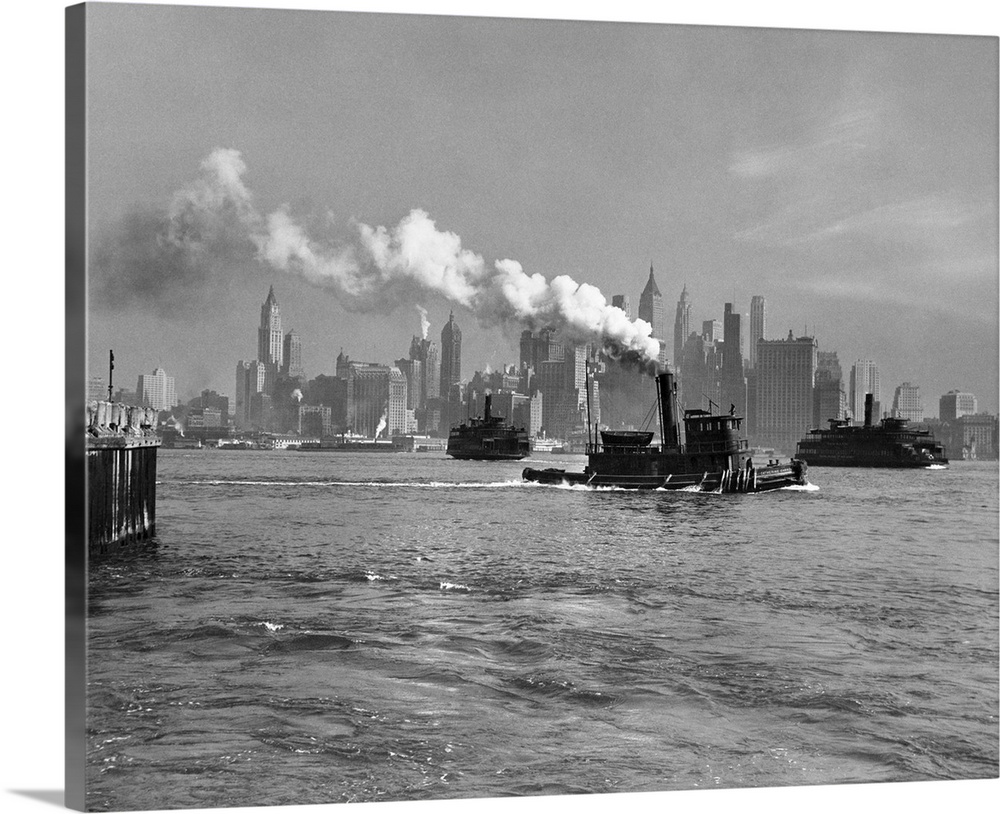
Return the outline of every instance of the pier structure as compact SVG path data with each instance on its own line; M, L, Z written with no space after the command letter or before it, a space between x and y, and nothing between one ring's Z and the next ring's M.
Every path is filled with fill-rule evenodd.
M91 401L87 405L86 453L88 554L100 555L123 551L141 541L151 539L155 532L155 501L157 450L161 442L156 432L157 413L153 408L132 406L108 401Z

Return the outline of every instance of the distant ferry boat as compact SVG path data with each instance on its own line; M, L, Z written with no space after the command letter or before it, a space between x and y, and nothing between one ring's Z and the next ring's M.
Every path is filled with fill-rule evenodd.
M553 452L562 447L563 443L561 440L541 436L532 438L530 444L532 452Z
M935 440L931 432L908 428L906 419L886 417L877 426L872 423L872 394L866 394L865 422L863 427L851 426L847 420L829 419L830 429L813 429L799 442L796 456L811 465L898 468L920 468L943 467L949 463L943 446Z
M473 418L450 431L446 453L452 457L465 460L518 460L530 455L530 444L527 431L504 422L503 417L491 415L492 395L486 394L483 418Z

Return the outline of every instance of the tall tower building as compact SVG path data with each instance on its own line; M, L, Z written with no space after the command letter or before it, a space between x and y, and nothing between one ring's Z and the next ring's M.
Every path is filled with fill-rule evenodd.
M659 359L662 365L666 360L666 348L664 326L664 308L662 296L655 281L653 267L651 263L648 281L640 296L638 310L638 318L647 321L652 327L651 336L659 341L660 345Z
M280 370L282 366L283 352L283 339L280 310L272 287L271 285L268 295L261 308L260 326L258 330L258 360L265 364L271 364Z
M790 330L786 340L760 341L756 377L756 436L752 441L758 445L774 447L786 454L794 453L797 443L812 426L814 410L814 390L817 362L817 344L814 337L794 338Z
M918 385L906 382L896 387L892 407L892 416L915 422L923 421L924 415L923 405Z
M140 405L147 405L159 411L172 409L178 402L176 396L174 377L168 376L162 368L156 368L152 374L139 374L136 392Z
M690 333L690 322L691 306L685 284L677 304L674 327L673 346L673 357L675 368L679 369L684 345Z
M454 319L453 311L449 316L449 320L443 328L441 334L440 371L440 394L449 393L451 385L461 382L461 344L462 338L461 331Z
M756 295L751 298L750 311L749 334L748 340L749 344L748 353L749 365L752 369L756 366L758 340L764 338L766 333L766 302L764 296Z
M747 404L747 387L743 361L741 326L741 314L733 309L732 303L726 303L723 322L723 343L720 385L720 392L723 409L733 404L738 415L746 416Z
M390 437L394 434L407 432L406 410L407 390L406 376L396 367L366 363L349 362L347 373L347 422L354 432L367 437Z
M813 427L825 428L829 419L842 419L846 408L846 396L844 392L842 369L836 352L827 352L817 351L817 367L815 381Z
M304 376L301 354L301 339L294 328L284 335L281 372L284 376L291 377L300 377Z
M234 418L237 428L242 429L247 428L256 423L254 412L255 399L261 394L272 392L274 384L273 366L266 365L258 360L238 361L236 373L235 411Z
M872 393L875 404L873 411L873 420L877 420L881 414L880 401L881 403L879 373L875 362L871 360L860 359L855 362L850 375L850 393L849 397L852 422L856 424L863 424L865 409L865 397L867 393Z

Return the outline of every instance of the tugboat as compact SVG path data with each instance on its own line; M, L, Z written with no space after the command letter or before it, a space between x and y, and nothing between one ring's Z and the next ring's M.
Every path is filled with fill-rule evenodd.
M511 424L504 423L504 419L491 413L492 394L486 393L484 411L482 419L474 418L450 430L446 453L453 458L465 460L519 460L530 455L530 443L527 431L523 428L516 428Z
M547 484L563 484L634 489L690 490L712 492L761 492L791 486L807 484L805 462L794 459L784 464L774 461L763 467L754 467L747 440L741 434L742 417L733 414L718 415L702 410L685 410L683 419L686 443L681 443L676 401L677 397L673 374L666 372L656 376L662 443L659 447L651 445L653 433L632 431L601 431L601 442L588 445L588 463L583 472L568 472L562 469L525 469L522 474L524 480Z
M944 447L935 440L931 432L907 428L907 419L884 417L877 426L872 424L873 394L867 393L865 400L864 427L851 426L848 420L829 419L829 430L813 429L798 443L797 456L815 466L842 466L892 468L916 468L945 467L948 463Z

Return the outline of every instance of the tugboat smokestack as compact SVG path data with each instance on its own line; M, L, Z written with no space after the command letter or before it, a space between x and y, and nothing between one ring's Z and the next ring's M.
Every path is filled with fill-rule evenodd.
M864 426L868 428L872 426L873 400L873 393L866 393L865 398Z
M668 372L657 375L657 384L659 395L664 449L677 449L679 445L679 431L677 419L677 391L672 372Z

